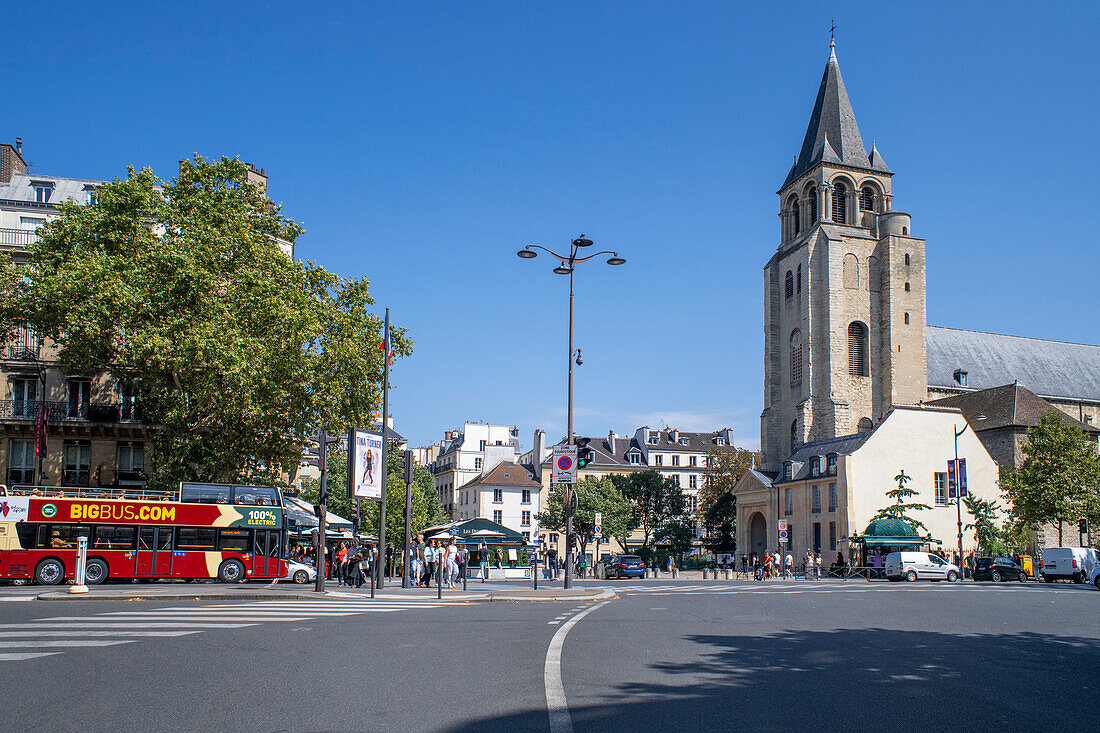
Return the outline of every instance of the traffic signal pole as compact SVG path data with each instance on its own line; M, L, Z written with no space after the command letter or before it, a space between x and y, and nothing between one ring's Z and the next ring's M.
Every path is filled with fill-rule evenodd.
M567 445L573 445L574 438L573 425L574 333L574 277L575 267L571 266L569 274L570 287L569 298L568 365L567 438ZM566 541L565 558L565 570L563 587L567 589L572 587L573 564L572 559L574 502L571 495L575 492L575 484L567 485L563 492L565 521L565 537ZM576 245L572 245L575 254Z
M315 544L315 559L317 572L315 582L315 592L324 593L325 587L325 573L327 565L325 559L327 507L328 490L327 485L327 453L328 435L326 431L321 431L319 443L320 481L320 499L318 516L319 522Z

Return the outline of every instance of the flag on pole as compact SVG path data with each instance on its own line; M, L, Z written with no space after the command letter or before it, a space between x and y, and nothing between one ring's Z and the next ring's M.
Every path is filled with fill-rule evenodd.
M40 403L37 409L35 427L35 453L37 457L42 458L46 457L49 422L49 412L46 404Z
M394 363L392 344L390 342L388 310L384 324L383 337L380 347L387 359L389 365L393 365Z
M948 484L949 492L948 496L952 499L957 498L956 481L956 462L953 460L948 460Z
M958 493L960 498L964 498L968 496L967 488L966 465L964 457L957 460L956 468Z

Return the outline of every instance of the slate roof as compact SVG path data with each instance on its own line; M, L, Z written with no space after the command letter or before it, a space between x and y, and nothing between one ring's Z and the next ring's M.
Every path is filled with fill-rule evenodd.
M1021 385L1015 383L997 387L959 394L925 403L931 405L959 408L968 422L976 432L1006 428L1024 428L1037 425L1041 416L1046 413L1053 412L1077 427L1092 434L1100 434L1100 427L1081 422L1060 411L1052 404ZM976 420L979 414L984 415L985 420Z
M867 153L843 82L835 52L835 48L831 48L800 153L782 185L781 190L819 163L826 162L887 173L891 172L876 149L872 158Z
M536 489L540 488L540 484L534 479L526 467L506 461L499 464L488 473L477 477L459 488L465 489L479 486L508 487L516 487Z
M68 199L72 199L75 203L84 204L88 202L88 189L100 186L103 182L84 179L66 178L37 173L15 173L10 183L0 185L0 200L46 208L55 206ZM34 182L52 182L54 189L48 204L37 204Z
M848 455L859 449L874 432L869 431L864 433L842 436L830 439L806 443L799 445L788 460L792 462L792 479L784 479L781 474L772 480L776 484L789 483L803 480L809 477L809 459L813 456L821 456L820 475L824 477L826 466L825 456L832 453L840 455Z
M717 448L734 448L731 444L732 432L727 429L710 432L694 432L667 430L652 431L647 427L643 429L646 436L646 442L649 450L692 452L696 453ZM658 442L654 444L648 442L650 432L658 432ZM726 445L720 447L715 443L715 439L720 437L726 438ZM687 440L686 445L680 443L681 438ZM671 433L676 432L675 440Z
M928 387L960 391L974 391L1003 385L1017 381L1039 397L1100 402L1100 346L1087 345L932 326L926 327L927 364ZM964 388L953 377L958 368L967 372L967 384Z

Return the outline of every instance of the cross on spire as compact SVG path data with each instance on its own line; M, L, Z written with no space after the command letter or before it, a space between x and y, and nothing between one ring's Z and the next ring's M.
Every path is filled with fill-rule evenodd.
M831 46L835 46L835 31L838 26L835 23L835 19L831 19L830 38Z

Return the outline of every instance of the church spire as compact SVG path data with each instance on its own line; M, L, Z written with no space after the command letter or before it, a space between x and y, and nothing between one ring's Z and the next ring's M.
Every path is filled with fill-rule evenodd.
M858 168L882 170L873 165L864 146L841 74L835 52L835 40L831 40L829 55L801 150L796 162L783 184L782 188L801 176L819 162L833 162Z

